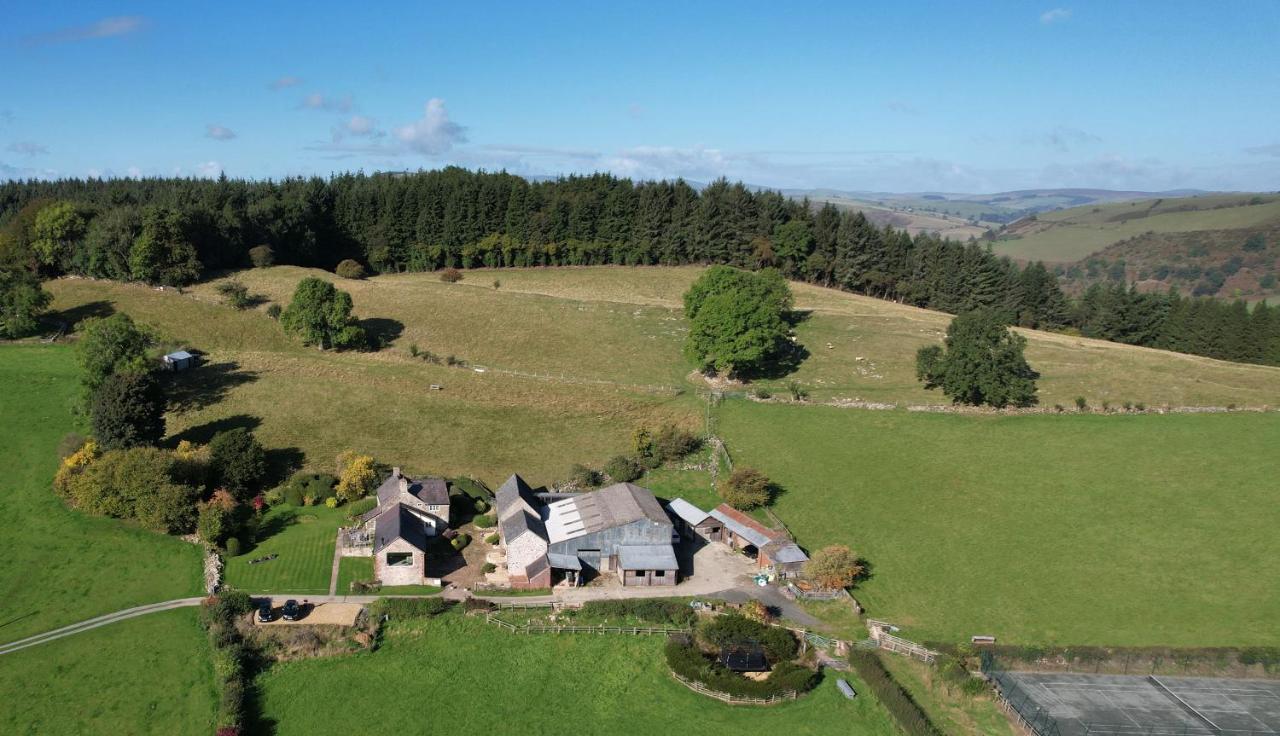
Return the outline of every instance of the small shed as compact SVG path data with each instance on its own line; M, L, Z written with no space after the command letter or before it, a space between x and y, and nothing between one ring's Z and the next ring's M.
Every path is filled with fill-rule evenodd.
M682 498L676 498L667 503L667 509L674 518L677 526L686 536L695 535L707 540L717 540L722 537L723 527L723 522Z
M770 670L764 650L759 645L745 645L743 646L727 647L721 650L719 658L720 663L729 670L736 672L764 672Z
M837 686L840 691L846 698L851 700L856 697L856 692L846 680L842 679L837 679Z
M164 355L161 360L163 365L167 370L174 371L182 371L194 367L196 363L196 356L185 350L180 350Z

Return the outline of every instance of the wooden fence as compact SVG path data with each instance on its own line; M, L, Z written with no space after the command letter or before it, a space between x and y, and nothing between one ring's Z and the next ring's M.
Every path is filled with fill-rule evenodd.
M890 633L892 625L886 622L872 619L867 619L866 624L872 640L876 642L881 649L912 657L926 663L932 663L936 661L940 653Z
M799 694L795 691L788 691L784 693L766 698L755 698L743 696L738 696L710 689L700 683L685 678L671 670L670 674L673 678L694 692L734 705L773 705L781 702L797 700Z

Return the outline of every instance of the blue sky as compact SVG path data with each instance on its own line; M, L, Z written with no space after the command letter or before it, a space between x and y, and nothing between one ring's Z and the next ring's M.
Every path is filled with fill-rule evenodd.
M882 191L988 191L1067 186L1157 190L1175 188L1280 190L1280 2L1047 2L957 3L498 3L343 3L10 3L0 30L0 178L47 176L227 175L257 178L462 165L530 174L610 171L639 178L732 178L767 186Z

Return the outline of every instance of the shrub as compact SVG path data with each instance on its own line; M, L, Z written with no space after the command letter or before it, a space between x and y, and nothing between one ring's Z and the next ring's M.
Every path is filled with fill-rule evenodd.
M606 463L603 471L615 482L631 482L643 476L644 469L633 457L619 455L613 458Z
M489 573L495 572L497 568L495 564L486 562L481 569L482 573L488 574Z
M268 491L264 494L264 501L269 506L275 506L285 502L284 491L282 488L275 488Z
M464 533L458 533L450 542L453 549L460 552L470 543L470 536Z
M593 616L601 618L634 618L649 622L684 627L691 627L696 623L697 615L685 602L678 600L652 598L648 599L617 599L589 601L583 604L581 611L583 616Z
M108 450L156 444L164 435L166 398L156 379L148 373L127 372L110 374L91 393L89 412L93 433L101 449Z
M771 626L750 619L738 614L729 614L705 620L700 624L698 633L699 639L719 648L738 646L750 643L758 643L765 651L767 657L771 663L788 660L795 657L798 645L794 635L787 629Z
M348 506L348 518L353 519L362 516L376 507L378 502L376 497L366 497L353 502Z
M763 387L758 387L754 389L753 393L756 398L763 400L767 400L771 398L772 394L769 390Z
M935 727L920 707L911 697L891 676L875 652L855 649L849 657L855 671L873 692L877 700L883 704L905 734L909 736L942 736L941 732Z
M234 536L226 540L226 554L230 557L235 557L242 554L242 544L240 540Z
M360 263L352 259L345 259L339 263L335 269L335 274L346 279L363 279L365 276L365 269Z
M378 617L384 614L391 618L405 619L433 617L442 613L448 609L450 603L442 598L432 597L428 598L381 598L373 606Z
M455 268L446 268L440 272L440 280L447 283L455 283L462 280L463 276L461 272Z
M755 469L743 467L733 471L727 481L720 486L719 491L722 498L731 506L740 510L747 510L766 505L770 502L772 493L771 484L767 476Z
M1060 413L1064 412L1064 408L1062 404L1055 404L1054 406L1054 410L1055 412Z
M419 357L420 353L419 346L415 343L411 343L408 349L411 356L415 358Z
M463 607L465 612L482 611L491 611L496 609L497 605L491 601L479 598L467 598L463 603Z
M500 288L501 284L500 280L496 279L495 278L492 285L495 290Z
M303 499L310 498L314 502L325 502L329 499L336 497L336 479L331 475L324 473L316 473L298 472L291 477L286 488L286 499L290 489L296 489Z
M805 401L809 395L807 389L804 389L797 381L791 381L788 385L788 389L794 401Z
M268 317L274 320L278 320L280 317L283 310L280 304L276 303L272 303L267 308L266 312Z
M807 576L825 588L840 589L852 586L857 577L864 572L865 566L846 545L830 545L816 552L804 567Z
M495 518L491 515L479 515L473 518L473 522L476 527L480 529L485 529L493 527L495 523Z
M667 663L671 670L684 678L698 682L715 691L746 697L767 697L792 690L801 691L811 689L817 682L817 674L807 668L789 662L779 663L764 682L751 680L731 671L709 658L689 642L673 636L666 645L664 652Z
M274 252L272 248L266 245L260 245L250 249L248 253L251 262L254 267L261 268L269 267L274 264Z
M592 488L600 485L601 481L600 472L580 464L575 464L571 469L569 481L578 488Z
M338 506L338 499L335 497L330 497L325 499L324 503L326 508L333 509Z
M473 506L477 514L485 514L490 508L490 504L485 499L479 498L475 498Z
M337 496L344 500L354 500L370 494L378 487L378 475L376 471L376 462L372 456L357 453L353 450L346 450L337 457L337 472L338 478L335 490Z
M1109 400L1103 400L1101 403L1102 412L1106 413L1110 411L1110 404Z
M1132 402L1128 401L1122 402L1122 407L1124 411L1128 412L1132 410L1133 406Z
M1083 411L1087 409L1087 402L1084 396L1077 396L1074 401L1077 411Z
M266 473L266 457L264 448L246 428L236 428L217 433L209 443L210 467L215 485L227 488L239 499L244 500L255 494Z
M305 498L302 489L291 484L283 489L282 493L284 501L292 506L299 507L303 506L305 502Z
M1135 409L1140 412L1145 411L1147 407L1146 407L1145 403L1141 402L1137 402L1135 405Z
M225 303L237 309L244 309L251 305L252 301L249 296L247 287L238 281L234 280L228 280L217 285L216 290L219 294L223 296Z
M496 532L485 537L484 540L487 543L491 545L496 545L500 543L500 536Z
M653 451L662 461L667 462L679 460L697 450L701 445L701 439L693 433L674 424L664 424L653 436Z

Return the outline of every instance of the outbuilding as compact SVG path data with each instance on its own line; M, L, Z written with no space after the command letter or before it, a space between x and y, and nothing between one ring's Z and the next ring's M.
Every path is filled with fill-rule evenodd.
M164 368L170 371L181 371L189 369L196 365L196 357L191 353L185 350L180 350L165 355L160 359Z
M683 538L691 538L695 536L711 541L719 540L723 533L723 522L682 498L676 498L667 503L667 509L674 518L678 530Z

